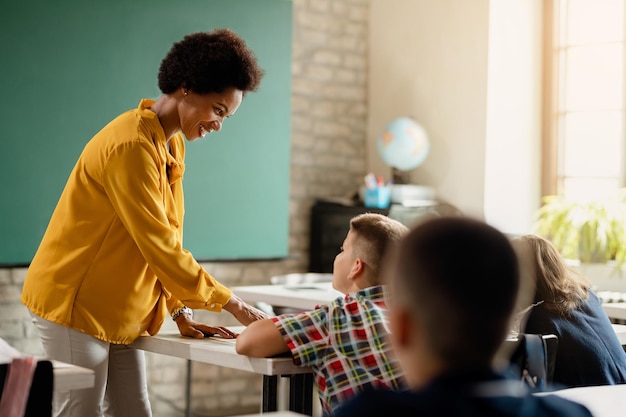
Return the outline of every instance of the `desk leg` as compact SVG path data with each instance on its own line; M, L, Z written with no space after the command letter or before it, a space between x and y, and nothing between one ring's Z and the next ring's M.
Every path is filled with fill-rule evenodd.
M306 374L298 374L290 376L289 409L291 411L312 416L313 394L313 373L308 373Z
M278 384L278 376L263 375L263 393L262 412L266 412L277 411Z
M192 361L187 359L187 372L186 379L185 402L185 417L191 417L191 394L192 372Z

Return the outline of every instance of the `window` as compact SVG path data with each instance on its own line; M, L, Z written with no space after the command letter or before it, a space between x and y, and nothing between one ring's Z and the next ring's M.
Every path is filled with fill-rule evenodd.
M545 81L545 97L543 182L542 189L543 194L562 194L572 199L581 200L603 196L624 186L626 166L626 149L624 136L625 108L624 58L625 52L624 32L625 20L624 0L546 0L545 19L546 24Z

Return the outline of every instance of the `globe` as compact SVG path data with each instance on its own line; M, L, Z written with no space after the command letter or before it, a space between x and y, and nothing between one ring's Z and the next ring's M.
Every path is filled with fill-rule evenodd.
M377 147L379 155L386 164L401 171L407 171L416 168L424 162L430 151L430 144L425 131L416 121L408 117L401 117L390 122L386 127L384 131L377 139Z

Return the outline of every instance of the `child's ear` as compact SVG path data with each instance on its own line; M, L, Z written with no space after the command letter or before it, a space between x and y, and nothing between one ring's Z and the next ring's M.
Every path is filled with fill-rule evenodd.
M361 259L357 257L353 262L350 270L348 276L348 280L352 280L358 277L363 273L365 266L365 265Z

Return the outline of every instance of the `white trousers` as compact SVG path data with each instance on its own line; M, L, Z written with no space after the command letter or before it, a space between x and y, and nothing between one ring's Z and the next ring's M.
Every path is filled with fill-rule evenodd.
M38 330L47 359L56 360L95 370L95 383L94 388L54 393L53 404L53 416L58 417L151 417L152 415L147 389L144 352L124 345L112 344L99 340L91 336L31 314L33 322Z

